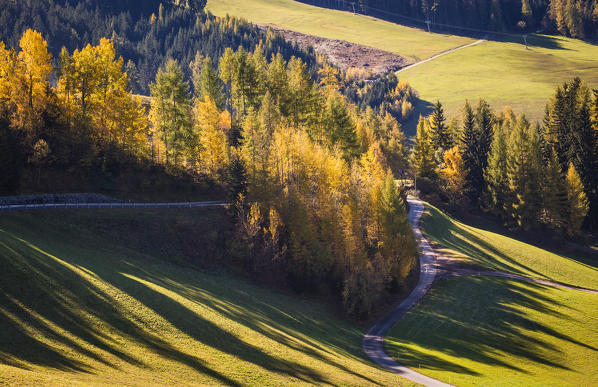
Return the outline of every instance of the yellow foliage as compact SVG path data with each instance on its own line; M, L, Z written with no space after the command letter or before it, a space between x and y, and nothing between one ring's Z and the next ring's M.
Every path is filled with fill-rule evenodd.
M462 157L462 153L458 146L456 146L444 152L444 166L439 170L439 175L444 185L444 187L452 202L456 202L463 198L465 183L466 185L466 168Z
M230 161L230 150L227 138L223 130L223 126L227 125L230 121L226 114L221 114L213 100L208 95L203 102L198 100L196 108L196 127L199 135L201 167L208 173L215 176L221 173Z
M20 51L17 58L16 66L13 67L12 88L11 97L16 107L16 111L13 120L13 126L20 127L29 131L38 128L41 123L41 115L46 108L48 101L49 79L50 74L53 68L51 62L51 55L47 49L47 43L39 32L28 29L24 33L20 41Z

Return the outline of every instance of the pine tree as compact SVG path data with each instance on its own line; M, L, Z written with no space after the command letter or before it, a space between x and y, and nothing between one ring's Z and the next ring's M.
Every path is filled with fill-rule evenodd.
M430 124L431 132L431 137L433 145L436 150L441 149L439 150L446 151L452 147L452 141L451 136L446 123L446 119L444 113L443 107L439 100L435 105L434 110L429 120Z
M325 135L331 147L337 146L341 149L346 160L350 160L357 156L359 152L359 145L354 124L349 114L347 103L338 92L333 91L329 92L323 119L325 128Z
M488 160L488 156L493 136L493 125L494 119L488 104L484 101L480 100L475 114L467 101L465 105L464 112L462 136L463 150L463 161L468 172L467 179L469 194L473 202L479 202L485 187L484 172L487 166Z
M558 157L554 148L547 163L543 183L543 205L546 216L546 221L554 230L561 230L566 224L568 216L568 195L565 177L562 173Z
M163 69L159 70L156 76L155 82L150 85L152 99L150 115L155 131L164 143L166 165L170 160L170 156L174 156L174 163L177 164L184 152L189 146L193 138L189 89L184 79L184 75L176 61L171 59L166 64Z
M421 115L417 127L417 133L411 156L411 165L418 177L435 178L435 155L429 132L430 130L428 124Z
M569 204L569 215L567 227L567 232L571 237L578 233L582 226L589 209L589 206L586 194L585 195L583 184L580 177L572 163L570 163L566 178L567 182L567 189Z
M223 110L225 107L225 97L223 91L223 86L221 81L215 68L213 67L211 58L209 56L204 59L199 76L197 93L200 100L205 101L208 97L214 102L219 110Z
M488 194L486 202L486 207L494 214L500 216L503 220L507 218L508 209L510 205L509 200L509 187L507 175L507 137L506 128L499 127L495 134L488 160L488 165L485 172L485 178L487 186Z
M507 152L507 175L509 182L509 189L512 194L510 214L515 226L527 230L537 226L540 218L540 211L542 207L540 190L543 164L539 135L529 124L525 117L521 117L509 138L509 146Z

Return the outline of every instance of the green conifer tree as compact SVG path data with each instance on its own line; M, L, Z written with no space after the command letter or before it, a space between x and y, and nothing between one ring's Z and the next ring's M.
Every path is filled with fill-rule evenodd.
M445 151L449 149L453 146L452 141L451 135L448 127L446 123L446 119L444 113L443 106L439 100L435 105L434 110L429 120L430 124L431 132L431 137L433 145L436 150L440 150Z
M586 194L585 195L583 184L580 177L572 163L570 163L566 178L567 182L567 189L569 204L569 216L567 226L567 232L569 236L573 236L578 233L582 226L589 209L589 206Z
M411 156L411 166L418 177L422 177L435 178L435 152L431 140L429 131L430 131L428 124L425 122L424 118L420 116L417 128L417 133Z
M507 175L507 137L506 128L500 127L496 132L493 141L485 174L488 192L486 207L493 213L503 219L506 219L508 209L510 205L509 196L509 187Z

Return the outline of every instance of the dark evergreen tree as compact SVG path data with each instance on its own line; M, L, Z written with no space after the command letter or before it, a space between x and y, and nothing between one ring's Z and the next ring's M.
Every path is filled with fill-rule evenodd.
M429 120L430 124L431 134L433 144L435 149L443 150L444 151L449 149L453 146L452 139L449 129L446 123L446 119L444 115L444 110L442 105L439 100L435 105L434 110Z

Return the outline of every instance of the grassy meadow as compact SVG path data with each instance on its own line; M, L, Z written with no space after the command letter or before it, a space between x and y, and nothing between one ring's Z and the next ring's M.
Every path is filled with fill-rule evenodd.
M565 254L553 252L518 240L486 227L477 227L465 224L447 215L431 205L426 205L426 211L422 218L422 230L439 251L446 255L455 257L463 263L486 269L512 273L561 282L577 286L598 289L598 253L592 254Z
M598 295L554 288L505 279L464 277L441 281L435 286L418 307L411 311L393 327L385 343L387 352L400 362L427 375L452 384L462 386L490 385L495 386L557 386L570 385L587 386L596 385L598 378L598 320L595 315Z
M445 106L445 111L449 117L454 116L461 118L461 110L467 98L474 105L480 98L485 98L493 108L500 111L506 106L511 106L516 114L524 113L533 122L543 120L545 107L556 86L577 76L584 80L592 87L598 87L598 46L578 40L559 36L533 35L527 39L531 46L526 50L523 40L515 39L508 41L490 41L463 49L401 72L399 77L409 82L419 93L422 100L433 104L438 98ZM418 107L419 111L427 114L430 104L423 103Z
M318 384L351 385L403 385L405 380L373 365L361 351L364 329L348 322L327 305L256 285L224 270L212 261L222 259L216 255L200 257L205 269L189 264L186 249L199 250L176 237L196 227L209 236L211 227L222 220L219 210L184 210L55 211L3 214L0 218L0 271L3 276L0 286L0 384L39 385L84 385L107 384L130 385L168 384L191 385L261 385Z
M286 29L327 38L344 40L355 43L374 47L402 55L411 62L416 62L433 56L444 51L473 42L471 38L441 34L430 34L420 29L407 27L377 19L372 17L316 7L291 0L208 0L207 10L218 16L231 15L243 17L252 22L262 24L271 24Z

